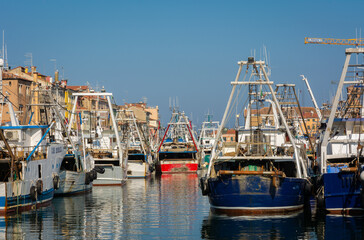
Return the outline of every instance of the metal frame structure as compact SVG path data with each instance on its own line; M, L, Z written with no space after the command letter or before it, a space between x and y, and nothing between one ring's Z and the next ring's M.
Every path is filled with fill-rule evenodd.
M331 133L334 120L338 105L344 84L351 84L354 82L352 81L345 81L346 75L348 70L349 64L351 57L352 54L364 54L364 48L349 48L345 50L346 57L342 72L340 79L335 97L332 105L330 114L322 142L321 147L321 171L322 173L326 173L326 169L327 163L326 159L327 149L328 144L330 135Z
M274 91L272 85L274 83L269 80L266 70L265 71L266 66L264 61L255 61L250 59L247 61L238 61L239 68L234 82L231 81L232 89L224 114L218 132L216 139L220 138L222 134L222 131L227 121L227 117L230 109L234 94L236 90L236 86L241 85L253 85L251 84L268 85L273 101L277 107L279 115L286 130L291 143L294 149L295 164L297 169L297 178L307 178L307 172L303 160L299 156L298 150L291 132L282 112L279 101L277 99ZM245 66L247 74L249 67L252 67L255 73L261 75L263 79L259 80L255 82L245 81L239 81L241 72L244 66ZM209 177L211 173L211 169L213 165L213 161L217 158L216 149L217 151L218 141L215 141L213 148L210 162L208 170L206 176Z
M109 110L112 122L116 137L118 149L120 165L124 168L126 168L126 163L123 162L123 154L120 139L116 122L113 110L111 101L112 93L100 92L102 93L74 93L71 95L75 97L71 115L71 117L70 121L68 125L68 134L70 133L75 113L78 97L83 96L105 96L108 102Z

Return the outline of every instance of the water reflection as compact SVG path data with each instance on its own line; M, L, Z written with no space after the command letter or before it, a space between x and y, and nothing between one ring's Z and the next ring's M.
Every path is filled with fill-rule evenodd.
M319 215L314 219L315 223L315 230L319 239L364 239L364 217L362 216L350 217L352 216L346 216L324 215Z
M6 218L0 218L0 239L177 239L308 239L364 239L364 218L319 215L313 216L301 213L294 215L275 217L233 217L221 216L210 213L210 208L207 197L203 197L198 188L198 177L194 174L174 174L146 179L130 179L124 187L95 187L92 193L81 195L54 199L52 205L48 207Z
M8 217L1 217L0 222L0 226L1 228L0 233L1 239L55 239L55 227L53 223L53 218L54 208L51 206L39 209L35 211L25 212L21 214Z
M306 231L310 226L306 226L304 213L302 212L297 214L272 217L273 216L265 217L231 217L216 215L212 213L204 220L203 219L201 234L202 238L211 239L295 239L299 238L304 239L308 239L315 236L310 236L310 231Z

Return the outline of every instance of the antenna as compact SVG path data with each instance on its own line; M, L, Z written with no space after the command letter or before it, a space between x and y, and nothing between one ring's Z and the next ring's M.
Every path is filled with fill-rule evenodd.
M65 80L65 78L64 67L62 65L61 70L62 68L62 79L60 80Z
M142 98L142 102L146 104L147 104L147 97L143 96Z
M0 96L1 94L0 98L1 104L3 101L3 95L2 97L3 90L2 85L3 87L2 82L2 71L4 63L2 58L0 58L0 94L1 92ZM2 117L2 113L1 112L0 117Z
M30 65L31 68L33 65L33 59L32 54L33 53L29 52L24 55L26 58L27 58L25 62L24 61L25 65Z
M54 71L57 71L57 60L55 59L50 59L51 62L54 62Z
M5 32L3 29L3 38L2 53L1 57L3 60L3 69L8 69L7 53L7 47L5 43Z
M179 103L178 96L176 96L176 108L178 112L179 110Z
M3 29L3 39L2 52L2 58L4 59L5 44L5 34Z
M8 63L8 59L7 55L8 57L7 50L7 46L5 43L5 56L4 61L5 67L8 71L9 68Z

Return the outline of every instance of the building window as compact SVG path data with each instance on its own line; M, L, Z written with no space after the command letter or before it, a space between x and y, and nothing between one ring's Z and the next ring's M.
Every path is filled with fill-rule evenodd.
M226 143L226 137L223 137L223 139Z
M19 94L21 94L22 89L22 85L19 85L19 90L18 88Z
M230 140L233 141L233 137L231 137Z

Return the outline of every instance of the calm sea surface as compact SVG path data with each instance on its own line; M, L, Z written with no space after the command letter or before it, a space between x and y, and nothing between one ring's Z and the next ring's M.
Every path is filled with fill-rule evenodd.
M193 174L176 174L174 175L164 175L147 179L129 179L126 185L122 187L94 187L93 192L85 195L60 198L55 198L50 206L21 214L0 221L0 239L364 239L364 219L360 217L314 216L307 214L299 213L291 216L279 217L231 217L214 215L210 213L208 198L202 196L198 186L198 176Z

